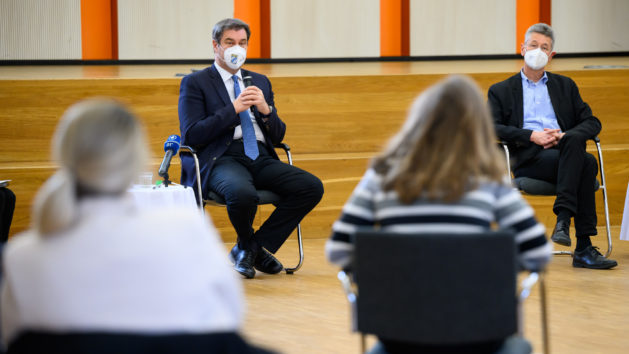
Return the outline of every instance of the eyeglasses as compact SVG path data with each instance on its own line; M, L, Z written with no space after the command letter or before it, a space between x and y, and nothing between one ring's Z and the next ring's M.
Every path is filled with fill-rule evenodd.
M537 42L532 42L525 45L528 50L534 50L540 47L542 51L548 54L552 51L551 50L550 46L546 44L542 44L541 47L540 46Z

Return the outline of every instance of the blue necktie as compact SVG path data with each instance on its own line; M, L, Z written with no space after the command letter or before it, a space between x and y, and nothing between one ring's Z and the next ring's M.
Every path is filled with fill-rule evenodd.
M239 113L240 118L243 142L245 154L248 157L252 160L255 160L259 156L259 152L257 144L257 141L253 125L248 110L246 110ZM237 75L233 75L232 79L234 83L234 89L235 99L241 94Z

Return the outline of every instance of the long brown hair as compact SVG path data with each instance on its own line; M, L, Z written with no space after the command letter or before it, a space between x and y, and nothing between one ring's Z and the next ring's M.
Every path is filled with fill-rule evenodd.
M405 123L402 128L391 140L387 148L373 160L372 165L375 171L383 177L383 189L388 190L395 190L400 200L407 204L420 197L436 200L452 201L457 200L467 191L477 188L480 181L486 180L500 182L504 180L506 168L504 158L497 147L494 127L488 108L478 87L472 79L464 76L451 76L429 88L420 95L412 105Z

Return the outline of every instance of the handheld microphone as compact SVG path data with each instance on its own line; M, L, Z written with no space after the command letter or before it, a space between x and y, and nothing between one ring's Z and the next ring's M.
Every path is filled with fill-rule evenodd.
M243 77L243 81L245 88L253 85L252 77L248 75Z
M158 175L163 178L168 179L168 171L172 157L177 153L180 147L181 139L178 135L170 135L164 144L164 148L165 154L164 158L160 166L158 171Z

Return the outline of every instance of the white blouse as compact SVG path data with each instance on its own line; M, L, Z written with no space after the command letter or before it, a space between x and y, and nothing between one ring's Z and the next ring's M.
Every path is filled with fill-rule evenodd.
M195 208L138 209L128 197L101 197L82 200L79 205L79 222L71 228L59 234L42 237L30 230L12 238L5 248L3 257L4 273L1 300L2 337L6 345L22 330L41 330L58 332L77 331L156 332L200 332L237 331L241 326L244 308L242 285L235 275L226 256L227 252L211 222Z

